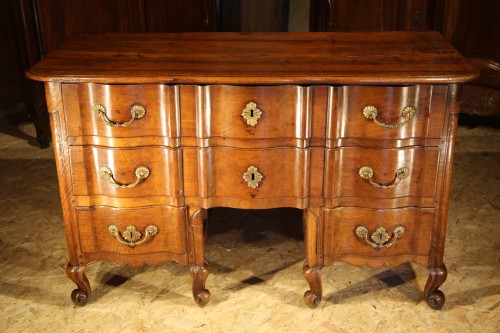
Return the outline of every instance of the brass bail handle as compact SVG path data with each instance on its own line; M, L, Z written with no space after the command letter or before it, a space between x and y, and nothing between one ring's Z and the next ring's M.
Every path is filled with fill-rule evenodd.
M363 112L364 117L375 122L379 126L385 128L400 128L406 125L416 114L416 109L412 106L408 106L403 109L402 114L403 122L396 124L387 124L380 122L376 119L378 112L377 108L373 105L369 105L364 107Z
M394 188L404 179L408 177L410 173L410 169L406 167L399 168L396 172L394 182L387 184L381 184L373 181L372 178L374 174L373 169L367 166L364 166L359 169L359 176L364 179L368 180L371 185L378 188L389 189Z
M140 245L144 243L149 237L153 237L158 233L158 229L156 226L152 225L147 226L145 230L144 236L141 240L142 235L135 226L131 225L126 228L123 232L120 232L118 227L115 225L109 225L108 230L111 236L115 237L121 244L127 245L131 247L135 247Z
M95 114L103 120L108 126L115 127L127 127L132 124L134 120L139 119L145 116L146 112L145 107L139 104L133 104L130 110L131 115L131 119L125 122L119 123L120 122L115 122L109 119L106 114L106 107L101 104L96 104L93 108Z
M371 234L370 238L368 237L369 233L368 229L364 226L360 226L355 229L355 233L358 238L364 239L366 243L376 249L387 248L393 245L396 241L398 239L402 237L406 231L404 225L398 225L393 228L392 235L389 235L384 227L380 227L376 229L376 231Z
M99 170L99 174L110 183L113 187L118 188L132 188L136 186L148 178L150 174L150 170L145 166L141 166L137 167L135 171L135 175L137 179L136 181L130 184L122 184L116 181L114 178L112 170L106 166L101 166Z

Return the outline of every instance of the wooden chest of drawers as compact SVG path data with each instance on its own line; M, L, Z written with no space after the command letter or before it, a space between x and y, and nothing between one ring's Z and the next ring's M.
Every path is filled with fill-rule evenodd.
M437 289L447 279L443 256L455 129L459 107L460 83L473 79L478 73L436 33L398 33L212 34L84 35L72 37L27 73L30 78L46 82L70 260L66 273L79 287L71 294L74 302L83 306L92 292L84 272L85 266L100 259L135 266L175 261L190 267L193 279L193 296L199 305L207 304L211 296L204 286L209 270L204 251L206 210L218 206L252 209L295 207L304 211L305 237L305 277L310 287L303 297L308 306L316 306L321 299L320 269L337 261L374 267L391 267L410 260L429 267L430 273L424 292L430 307L441 308L445 296Z

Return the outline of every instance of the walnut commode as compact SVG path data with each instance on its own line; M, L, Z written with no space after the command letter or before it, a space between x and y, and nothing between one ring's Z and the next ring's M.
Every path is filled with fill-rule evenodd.
M207 305L211 295L204 285L210 269L205 259L206 210L212 207L255 209L292 207L304 210L305 250L304 274L310 289L304 294L305 303L314 307L322 300L320 269L337 261L373 267L393 267L408 260L425 266L431 271L423 294L431 308L442 308L445 296L438 289L447 277L443 257L455 131L459 109L459 84L477 77L477 72L438 33L381 32L375 33L265 33L115 34L73 36L28 72L28 77L45 82L69 253L68 276L79 287L71 293L74 303L85 305L92 292L84 272L85 266L100 259L135 267L174 261L191 268L193 297L199 305Z

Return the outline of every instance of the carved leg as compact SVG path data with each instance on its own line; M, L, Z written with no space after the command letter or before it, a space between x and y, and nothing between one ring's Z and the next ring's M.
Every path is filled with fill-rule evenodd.
M91 295L91 287L89 282L84 272L85 268L86 267L74 266L69 262L66 270L68 277L79 287L71 292L71 298L74 303L79 306L84 306L87 302Z
M426 283L424 291L424 297L428 305L433 309L438 310L442 308L445 302L445 297L444 293L437 289L446 281L447 275L447 270L444 264L440 267L430 269L430 274Z
M32 102L29 108L36 130L36 139L42 149L50 147L51 138L51 134L49 118L49 112L47 111L47 107L44 88L43 84L39 82L29 81L29 85L31 90L31 98Z
M322 297L321 274L321 241L322 233L319 233L322 227L321 218L322 218L321 209L315 208L304 210L305 235L306 257L306 261L303 268L304 277L309 285L310 289L304 293L304 301L310 308L315 308L320 304Z
M192 281L192 291L193 297L195 301L200 307L204 307L209 303L211 296L210 292L205 288L205 282L208 276L209 272L209 267L206 262L201 266L195 266L191 267Z
M321 272L321 268L317 267L309 267L305 262L303 269L304 276L306 280L309 285L310 289L304 293L304 301L308 306L312 308L316 308L320 304L322 297Z
M193 257L190 266L193 281L192 286L192 292L195 302L201 307L207 305L210 300L211 294L205 287L205 282L209 273L209 268L208 264L205 260L205 247L204 222L205 218L202 210L200 209L193 211L190 206L190 220L192 245Z

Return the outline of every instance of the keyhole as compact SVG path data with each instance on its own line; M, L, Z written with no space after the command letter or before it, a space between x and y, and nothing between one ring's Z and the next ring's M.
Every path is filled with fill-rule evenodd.
M251 177L252 181L255 180L255 174L253 173L252 172Z
M130 239L133 239L133 232L130 232Z
M385 243L385 242L384 238L382 234L378 234L376 238L377 238L377 241L375 241L379 244L381 244Z
M254 115L254 111L252 108L250 111L250 115L253 119Z

